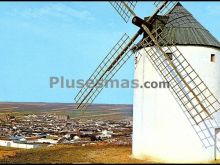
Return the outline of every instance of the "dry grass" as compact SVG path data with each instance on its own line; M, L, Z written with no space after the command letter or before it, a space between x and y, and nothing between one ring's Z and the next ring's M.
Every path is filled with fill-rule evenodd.
M57 163L103 163L107 164L112 163L123 163L127 164L134 163L163 163L149 158L145 160L138 160L131 157L131 146L113 146L109 145L89 146L81 147L83 146L63 145L58 145L53 147L45 147L34 149L29 149L29 150L10 148L0 147L0 163L16 163L20 164L27 163L31 164L32 163L36 164ZM216 164L220 163L220 159L216 161L208 162L210 163Z
M62 145L57 145L59 146L51 147L47 147L35 149L25 150L16 151L16 154L11 157L5 157L2 159L0 159L0 163L157 163L154 161L149 159L149 160L144 161L131 158L131 147L129 146L89 146L81 147L83 146Z
M4 147L0 147L0 160L2 160L6 158L15 156L16 154L19 150L20 149L12 148Z

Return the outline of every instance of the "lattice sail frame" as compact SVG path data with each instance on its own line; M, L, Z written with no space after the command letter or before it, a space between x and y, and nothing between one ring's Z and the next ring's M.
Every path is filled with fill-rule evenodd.
M107 83L124 64L131 56L133 53L129 50L122 55L116 62L115 59L118 58L118 54L125 48L130 40L130 37L125 33L111 50L108 54L103 60L97 68L84 85L74 99L76 103L77 109L85 110L93 101L105 86ZM95 85L90 86L91 82Z
M132 13L125 7L124 3L132 10L134 10L137 4L137 1L123 1L125 2L119 1L109 1L110 3L118 13L123 19L126 23L128 22L132 15Z
M160 14L161 15L165 15L169 13L176 5L178 2L179 1L156 1L155 0L154 4L157 9L164 5L164 3L165 5L161 11L160 9L159 15ZM165 2L166 2L167 2L166 5Z
M206 148L210 147L214 145L214 129L218 126L216 121L212 118L212 114L220 110L220 104L219 102L204 83L179 50L175 45L176 44L170 45L166 40L167 36L163 34L162 30L160 27L152 32L153 36L157 39L164 51L164 52L172 54L172 61L178 71L189 85L199 98L201 102L210 114L205 113L198 102L187 87L184 85L183 81L179 78L174 69L170 66L168 61L158 48L154 44L149 36L142 41L141 45L146 53L149 60L152 64L163 80L169 82L170 86L170 90L173 95L181 107L184 111L184 113L194 129L203 144Z

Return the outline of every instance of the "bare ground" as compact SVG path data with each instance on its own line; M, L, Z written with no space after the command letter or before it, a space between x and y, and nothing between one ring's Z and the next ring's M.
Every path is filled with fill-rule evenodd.
M138 160L131 157L131 147L129 146L89 146L81 147L83 146L63 145L57 145L59 146L50 147L46 147L34 149L24 150L11 150L14 152L9 154L5 154L0 157L0 163L56 163L127 163L157 163L156 161L149 159L144 161L142 160Z

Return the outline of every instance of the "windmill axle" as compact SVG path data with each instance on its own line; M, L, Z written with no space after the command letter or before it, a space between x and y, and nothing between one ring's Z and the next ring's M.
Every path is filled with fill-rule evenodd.
M137 26L141 28L142 28L142 26L143 24L149 28L150 26L151 25L139 17L138 16L134 16L132 20L132 23Z

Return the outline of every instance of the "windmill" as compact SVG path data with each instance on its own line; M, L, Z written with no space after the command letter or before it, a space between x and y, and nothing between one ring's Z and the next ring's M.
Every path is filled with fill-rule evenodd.
M214 129L218 128L220 103L208 87L205 82L213 85L210 80L203 81L200 75L204 74L200 70L197 73L198 65L194 62L198 60L189 60L188 54L192 55L188 48L179 46L184 44L189 46L193 44L213 47L210 51L215 51L211 56L211 60L215 61L216 55L220 55L220 43L199 24L182 6L179 2L172 2L165 1L155 2L156 9L152 16L143 19L137 16L134 11L137 2L133 1L120 2L116 1L110 3L126 23L132 17L132 23L139 28L136 34L131 38L125 33L97 68L76 96L75 99L77 109L85 110L94 100L102 90L105 85L99 86L100 83L107 83L133 54L139 59L136 65L135 77L145 82L143 77L153 78L157 78L152 70L159 75L162 80L169 82L170 86L169 90L165 90L161 93L157 91L162 96L155 95L155 91L148 91L148 89L135 89L134 93L133 118L133 135L132 152L135 157L141 157L145 155L151 155L162 159L175 160L173 161L210 159L213 155L214 138ZM182 40L179 41L175 35L180 35L179 39L186 37L175 29L182 26L186 32L189 27L184 27L187 23L195 27L194 29L190 27L189 34L195 35L197 32L200 39L188 36L190 41L181 44ZM143 34L143 38L139 42L135 44L136 39ZM197 48L192 48L192 52L198 54ZM92 88L88 86L92 79L93 84ZM174 103L170 99L171 94L176 102ZM192 62L196 69L189 63ZM203 47L198 50L203 51ZM176 33L171 34L172 30ZM163 124L158 125L161 121ZM185 118L182 118L183 113Z

